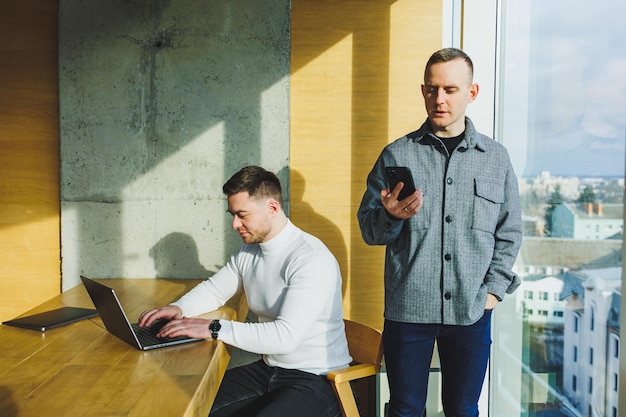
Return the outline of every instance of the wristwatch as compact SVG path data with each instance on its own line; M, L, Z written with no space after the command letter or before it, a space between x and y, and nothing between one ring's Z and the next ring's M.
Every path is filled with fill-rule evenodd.
M217 320L212 320L208 327L211 332L211 336L213 339L217 339L218 337L218 333L221 328L221 324L220 324L219 320L215 319Z

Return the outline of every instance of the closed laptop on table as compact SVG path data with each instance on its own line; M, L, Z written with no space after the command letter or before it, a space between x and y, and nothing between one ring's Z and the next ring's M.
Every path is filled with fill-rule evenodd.
M56 309L22 317L17 318L3 322L2 324L33 330L44 331L86 319L98 316L97 310L67 306Z

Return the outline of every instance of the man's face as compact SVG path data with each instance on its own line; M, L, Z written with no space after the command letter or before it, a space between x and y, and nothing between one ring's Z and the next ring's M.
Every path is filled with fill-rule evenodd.
M467 105L475 99L478 93L478 84L472 84L470 69L463 59L455 59L447 62L433 64L425 71L424 82L422 89L426 110L435 135L442 137L452 137L460 135L465 129L464 119Z
M258 199L250 197L249 193L244 191L228 197L228 211L234 216L231 225L240 235L244 243L251 244L258 243L262 243L268 240L272 230L272 219L275 208L278 203L272 200L264 199Z

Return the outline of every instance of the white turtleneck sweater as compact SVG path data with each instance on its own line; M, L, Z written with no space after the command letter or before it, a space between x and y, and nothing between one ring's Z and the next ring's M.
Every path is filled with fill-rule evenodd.
M262 355L267 365L300 370L316 374L325 374L329 371L346 367L351 361L344 332L340 269L334 256L319 239L303 231L288 221L283 230L268 242L257 244L244 244L214 276L203 282L172 304L179 306L185 316L193 316L217 309L243 288L245 292L250 310L258 316L258 323L246 323L235 321L220 320L221 327L218 338L228 344L244 350Z

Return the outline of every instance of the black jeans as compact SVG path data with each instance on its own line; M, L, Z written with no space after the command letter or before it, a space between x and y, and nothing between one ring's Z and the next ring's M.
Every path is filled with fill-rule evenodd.
M281 417L285 416L296 417L341 417L341 411L335 395L325 375L320 376L303 371L267 366L262 360L250 364L228 370L225 374L209 416L216 417L236 416L241 417Z

